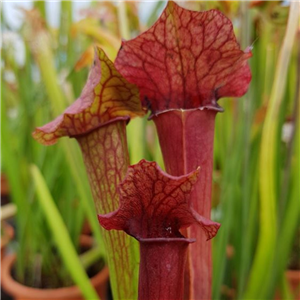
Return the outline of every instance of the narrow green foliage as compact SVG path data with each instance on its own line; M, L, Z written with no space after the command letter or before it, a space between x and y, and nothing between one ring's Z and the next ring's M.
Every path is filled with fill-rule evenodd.
M52 233L58 249L60 253L65 264L73 278L74 282L78 285L82 292L84 296L88 299L98 299L97 294L93 288L81 264L77 254L75 251L65 225L48 189L45 181L39 169L33 164L30 168L31 174L35 184L37 196L44 213L49 226Z
M276 179L276 161L278 153L276 138L279 130L277 121L280 113L280 109L283 98L286 81L281 79L286 77L293 44L295 39L296 32L298 24L299 10L297 10L298 4L291 4L290 15L285 37L284 42L282 46L277 64L275 77L269 102L269 106L263 128L259 167L260 207L260 230L258 244L253 265L251 271L249 280L245 295L245 299L252 299L259 295L264 298L268 295L263 294L265 278L267 277L274 258L277 232L276 207L277 198Z
M213 299L227 300L234 299L273 299L276 292L280 291L284 298L290 297L290 290L284 276L292 253L292 246L299 223L299 114L299 95L297 96L299 66L299 37L295 43L296 18L297 2L284 6L278 1L267 1L254 3L231 1L204 1L183 4L186 8L203 10L217 8L232 20L235 32L243 49L251 45L253 55L250 60L252 79L249 91L243 99L222 99L219 103L226 111L217 115L215 133L212 219L223 224L213 243ZM34 163L43 175L44 180L71 239L76 250L83 221L87 218L93 230L97 243L96 247L82 257L82 265L90 265L99 255L105 256L90 190L79 150L74 140L62 140L54 147L42 147L31 138L31 132L38 126L58 115L79 96L86 80L93 59L88 51L96 43L105 49L110 58L114 58L121 43L121 37L127 39L132 38L149 27L156 21L166 2L156 1L147 17L137 22L140 3L123 3L116 5L111 2L92 3L88 9L81 11L84 20L74 23L73 12L76 5L70 1L61 1L59 28L51 28L48 22L43 22L44 35L39 43L31 44L39 35L38 26L34 26L33 31L28 31L28 18L19 30L10 29L4 8L1 12L3 33L1 99L1 172L4 172L9 182L11 200L19 209L15 217L16 227L16 242L12 246L17 251L16 276L20 282L32 283L40 280L36 273L51 273L57 284L69 285L70 279L70 269L55 251L53 232L42 204L44 200L37 196L30 171L30 165ZM154 126L144 118L131 121L127 128L130 163L138 162L141 158L157 161L162 168L162 157ZM45 21L46 11L51 4L36 0L33 5ZM10 40L12 30L24 46L24 62L20 63L19 58L22 54L22 48ZM282 133L288 125L295 127L292 139L282 140ZM288 11L294 19L294 25L288 24ZM90 288L80 283L87 293L94 293Z

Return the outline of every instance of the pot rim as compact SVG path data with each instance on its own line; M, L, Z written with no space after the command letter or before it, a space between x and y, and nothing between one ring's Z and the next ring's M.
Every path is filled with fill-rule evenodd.
M18 297L22 296L29 299L51 299L49 298L58 299L64 299L73 298L83 296L78 286L74 285L73 286L54 289L42 289L30 287L24 285L16 281L11 275L11 270L14 263L16 259L16 254L10 254L5 257L2 262L1 275L1 282L4 290L14 297ZM106 280L108 280L108 268L106 265L103 269L90 279L92 284L94 287Z

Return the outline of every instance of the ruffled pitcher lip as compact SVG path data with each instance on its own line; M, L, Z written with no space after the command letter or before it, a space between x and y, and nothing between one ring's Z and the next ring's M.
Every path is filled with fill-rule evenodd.
M140 90L140 99L144 107L152 112L151 117L172 109L183 109L204 108L221 111L216 102L222 97L240 97L246 93L252 77L250 67L247 61L252 55L251 47L247 47L243 52L235 36L232 22L218 10L211 10L199 12L186 9L170 0L160 17L150 28L134 38L123 42L116 58L115 63L117 70L130 81L138 86Z
M105 53L101 48L95 48L95 56L94 63L85 86L79 98L75 101L61 114L52 121L36 129L32 134L34 138L42 144L49 145L56 143L59 138L64 136L71 137L79 137L87 134L96 129L116 121L121 120L127 121L131 118L138 116L142 116L146 113L142 108L139 98L139 93L138 89L135 85L128 82L115 68L114 64L109 59Z
M120 197L119 209L106 214L98 215L98 220L102 227L108 230L122 230L139 241L176 241L185 240L185 237L181 234L180 229L186 228L195 223L202 228L208 240L212 238L217 234L220 224L212 221L198 214L189 204L189 198L195 184L197 183L200 170L199 168L187 174L179 176L172 176L162 170L156 162L147 161L143 159L138 163L129 167L126 176L118 186L117 190Z

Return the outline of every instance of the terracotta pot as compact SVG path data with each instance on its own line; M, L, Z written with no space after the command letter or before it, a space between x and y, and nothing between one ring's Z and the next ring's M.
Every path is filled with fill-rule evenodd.
M5 255L6 247L11 240L13 239L14 235L14 228L8 223L3 221L1 226L3 231L3 235L1 237L1 261L2 261Z
M9 194L9 186L8 181L4 173L1 173L1 197L6 196Z
M2 206L10 202L9 199L9 186L7 178L4 173L1 173L1 206Z
M285 272L285 276L287 280L290 290L293 296L293 300L300 300L300 270L288 270ZM282 294L280 290L277 290L275 294L275 300L284 300L282 296Z
M76 286L67 287L63 288L51 289L41 289L28 287L17 282L11 275L11 271L14 263L16 259L16 255L7 255L4 259L2 263L1 273L2 277L1 280L2 288L16 300L28 300L32 299L47 300L63 299L82 300L86 299L82 295L80 289ZM107 299L108 281L109 277L108 268L106 267L100 271L100 272L90 279L92 284L97 292L101 299ZM83 237L82 236L81 241L89 241L90 239Z
M295 298L293 299L298 300L300 300L300 270L287 270L285 274L290 287L291 291L293 294Z

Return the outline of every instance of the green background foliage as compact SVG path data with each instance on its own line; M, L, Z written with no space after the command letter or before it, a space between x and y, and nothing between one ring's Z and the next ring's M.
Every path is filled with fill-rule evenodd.
M212 219L221 223L222 227L213 241L213 299L273 299L276 292L281 291L284 299L294 299L284 275L287 268L299 268L299 92L299 69L300 63L299 20L288 23L289 6L277 1L259 3L220 1L196 1L183 4L186 8L197 10L219 9L232 20L236 35L243 49L252 44L253 57L249 60L253 78L248 92L242 99L222 99L218 102L226 111L217 115L215 136ZM35 127L43 125L59 114L79 96L92 62L93 45L100 45L112 60L116 57L121 38L132 38L153 24L166 3L162 1L153 3L147 17L139 18L139 2L125 2L115 5L109 2L91 2L89 7L82 12L82 19L75 22L73 16L73 2L61 1L59 28L52 28L46 20L51 18L51 8L40 1L33 4L35 11L26 12L20 9L25 21L19 29L11 29L4 14L1 19L2 37L1 149L2 153L1 171L9 180L11 201L17 206L17 213L14 217L17 229L15 248L19 255L17 273L20 281L25 281L25 274L33 274L26 278L28 284L36 284L38 271L56 274L57 281L54 285L68 285L72 280L84 284L85 278L76 279L63 256L57 254L63 246L56 242L55 225L47 221L49 213L40 200L40 195L48 195L60 214L73 245L77 249L83 221L88 220L98 246L102 243L91 196L81 156L74 140L61 140L57 145L49 147L41 146L30 137ZM131 163L136 163L141 159L156 160L163 168L163 162L153 122L144 118L131 121L127 129ZM99 256L105 256L103 248L99 247ZM40 190L41 181L45 183L44 192ZM87 286L85 296L91 295ZM24 56L20 63L20 57L23 50Z

